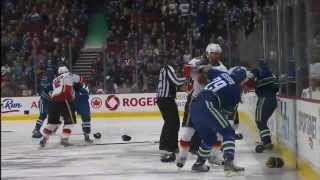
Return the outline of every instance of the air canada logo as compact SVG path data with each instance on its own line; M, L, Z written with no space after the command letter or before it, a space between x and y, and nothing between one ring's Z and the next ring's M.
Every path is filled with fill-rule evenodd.
M114 95L109 95L111 96L108 96L105 102L106 107L110 110L112 111L116 110L119 106L120 105L120 101L118 97Z
M93 97L91 100L91 104L90 102L91 106L92 107L95 109L97 109L101 107L102 105L102 99L98 97Z
M22 107L22 104L18 102L15 102L15 100L8 98L4 98L6 99L2 99L1 104L1 113L19 112L21 107Z

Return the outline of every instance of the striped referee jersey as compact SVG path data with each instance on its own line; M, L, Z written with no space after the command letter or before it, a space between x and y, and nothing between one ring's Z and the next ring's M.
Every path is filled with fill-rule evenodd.
M166 65L161 68L159 76L159 81L157 89L157 97L170 98L175 98L176 96L177 86L179 86L183 85L186 79L187 78L182 77L182 78L177 77L177 76L174 69L171 65Z

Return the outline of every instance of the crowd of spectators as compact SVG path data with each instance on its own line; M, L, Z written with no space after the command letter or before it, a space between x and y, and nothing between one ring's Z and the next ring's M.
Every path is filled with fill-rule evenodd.
M226 22L229 22L231 29L244 28L247 35L252 31L258 16L257 5L248 0L157 0L107 0L103 1L95 0L33 0L2 0L1 5L1 36L1 49L2 65L1 70L2 78L1 87L3 96L34 95L45 71L48 76L56 70L58 64L62 62L67 64L72 56L72 63L77 59L87 33L88 23L88 7L91 3L100 5L99 10L103 10L109 29L104 50L106 58L100 56L92 67L96 87L92 88L112 92L154 92L157 86L158 74L163 60L167 60L173 63L178 73L183 65L193 57L203 55L205 46L210 42L218 42L225 49L234 45L227 41ZM103 2L104 7L100 8Z
M158 75L162 60L167 59L175 64L176 70L180 70L182 65L190 60L194 56L200 56L204 51L205 46L210 42L218 42L224 47L228 45L224 39L226 39L226 21L230 21L230 27L234 29L242 27L246 30L246 34L249 34L253 29L256 18L257 10L251 1L243 0L240 1L204 0L125 0L121 1L115 0L105 0L106 20L110 29L107 37L105 51L107 55L107 70L108 76L113 82L108 89L112 92L117 91L112 87L129 87L132 92L144 90L142 92L154 92L157 85Z
M65 63L72 57L73 61L76 59L83 44L87 31L88 16L87 13L87 6L84 1L70 0L2 0L1 3L1 57L2 61L1 70L1 96L10 96L33 95L37 94L39 84L45 72L47 76L51 76L56 70L58 64L62 62Z

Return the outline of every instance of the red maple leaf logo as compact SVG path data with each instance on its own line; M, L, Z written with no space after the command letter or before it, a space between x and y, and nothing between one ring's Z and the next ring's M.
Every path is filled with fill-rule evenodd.
M102 102L101 98L97 97L93 97L91 101L91 106L96 109L101 107L102 106Z

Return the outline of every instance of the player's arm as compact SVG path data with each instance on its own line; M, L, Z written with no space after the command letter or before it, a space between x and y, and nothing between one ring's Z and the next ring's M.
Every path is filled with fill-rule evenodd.
M43 88L42 88L40 93L40 97L46 100L51 101L52 99L51 100L52 89L53 91L52 85L47 86L49 87Z
M186 78L184 77L181 78L177 77L177 76L174 70L171 66L168 66L167 70L169 79L176 85L179 86L183 85L186 80Z
M212 70L212 66L210 65L200 65L197 69L197 74L198 74L197 78L198 76L197 80L199 84L203 85L207 84L208 80L208 73L211 68Z
M255 89L256 87L256 78L257 78L259 74L259 70L258 69L254 69L252 70L247 72L247 79L240 84L241 90L243 93L247 93Z

